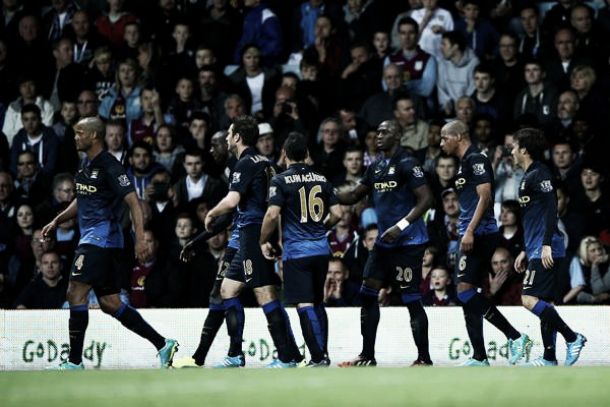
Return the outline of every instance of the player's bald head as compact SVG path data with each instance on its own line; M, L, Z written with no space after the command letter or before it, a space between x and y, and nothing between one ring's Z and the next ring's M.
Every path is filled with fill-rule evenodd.
M441 133L452 135L460 135L464 137L469 137L469 131L468 127L465 123L460 120L453 120L442 127Z
M87 132L95 135L97 139L103 140L105 135L105 125L101 118L96 116L94 117L85 117L78 121L75 127L82 129Z

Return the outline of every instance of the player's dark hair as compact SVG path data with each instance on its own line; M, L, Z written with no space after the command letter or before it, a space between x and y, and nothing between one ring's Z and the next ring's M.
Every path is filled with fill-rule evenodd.
M252 116L243 115L235 118L233 122L233 134L239 134L242 140L242 143L246 146L252 147L256 145L259 136L258 125L256 121Z
M523 128L516 131L514 137L520 148L525 149L533 160L540 161L544 159L544 152L547 146L546 140L542 132L537 129L529 127L530 128Z
M292 132L287 138L283 145L283 149L285 150L287 158L292 161L300 162L305 160L307 156L308 152L307 145L307 141L304 135L296 132Z

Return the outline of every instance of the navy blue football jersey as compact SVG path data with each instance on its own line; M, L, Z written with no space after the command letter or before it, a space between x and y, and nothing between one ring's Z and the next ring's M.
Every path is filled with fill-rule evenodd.
M490 196L494 197L494 176L492 167L488 158L484 155L472 144L462 158L455 182L457 192L460 206L460 214L458 222L458 232L462 237L474 215L479 199L476 189L478 185L490 183L492 191ZM498 231L497 225L494 215L492 202L487 208L479 224L474 232L475 235L483 235L493 233Z
M326 235L327 231L324 225L324 220L331 206L339 204L332 187L325 177L313 171L313 169L305 164L294 164L282 173L273 177L269 191L269 204L282 207L282 226L283 256L284 260L296 259L309 256L327 255L331 252Z
M120 221L123 208L123 200L126 195L135 190L122 165L109 152L103 151L89 162L85 162L76 175L76 194L79 226L81 235L79 244L89 244L105 248L122 248L124 243Z
M251 224L262 224L267 208L267 202L269 187L269 183L274 173L273 167L270 161L265 156L258 153L255 148L249 147L241 154L231 176L231 181L229 185L229 191L238 191L241 197L237 208L239 215L237 222L237 228L239 229Z
M549 245L552 249L553 258L565 256L565 249L563 237L558 228L557 198L553 183L553 177L551 171L543 164L539 162L533 162L526 171L519 187L519 201L521 208L526 253L529 260L541 258L542 245Z
M380 239L383 233L407 215L417 203L416 197L412 190L426 184L426 178L417 160L403 149L399 149L391 159L380 159L369 166L360 182L370 188L372 199L378 219L379 235L376 245L383 247L397 247L409 245L418 245L428 242L427 230L423 219L418 219L401 232L398 239L391 243L385 243Z

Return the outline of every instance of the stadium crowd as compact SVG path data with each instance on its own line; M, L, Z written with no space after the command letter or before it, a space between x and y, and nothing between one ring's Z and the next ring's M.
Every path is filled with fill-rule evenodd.
M106 147L125 167L143 207L147 222L146 240L153 254L146 262L138 262L129 243L123 253L123 299L135 307L206 307L230 232L216 234L189 263L179 260L182 247L202 229L206 214L227 192L229 168L235 160L227 151L226 132L233 118L249 113L259 120L258 152L279 163L281 144L292 131L307 135L312 166L340 189L357 183L366 168L378 158L375 142L376 128L384 120L397 120L402 132L400 144L420 159L434 193L435 205L425 216L430 240L422 260L424 304L432 306L456 305L454 265L458 248L457 224L459 205L453 183L459 160L441 153L439 132L446 121L456 118L468 124L474 144L490 158L495 174L495 210L502 238L490 264L484 291L495 305L521 305L521 275L514 270L514 259L524 247L518 193L523 172L512 163L513 132L522 127L541 128L548 142L547 161L557 180L559 224L569 254L556 281L555 302L569 304L610 304L610 268L606 249L610 243L610 200L607 182L610 119L610 1L443 0L269 0L81 0L2 0L0 28L0 308L60 308L65 305L68 273L80 235L75 220L60 224L52 240L41 239L41 229L76 196L75 174L82 158L75 149L73 124L80 118L98 115L106 121ZM334 257L329 264L324 297L327 306L358 306L364 264L378 234L375 209L365 201L343 208L343 217L327 236ZM382 305L400 305L399 291L390 287L381 291L379 300ZM126 238L130 241L130 220L126 214L123 224ZM254 299L245 292L244 305L254 305ZM276 270L281 278L282 266L278 259Z

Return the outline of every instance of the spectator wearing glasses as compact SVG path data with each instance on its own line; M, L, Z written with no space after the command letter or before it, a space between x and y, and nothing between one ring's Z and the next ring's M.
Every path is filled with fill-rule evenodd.
M73 176L68 173L59 173L53 178L52 187L52 195L35 207L35 215L40 224L45 224L49 222L75 198L75 184Z

